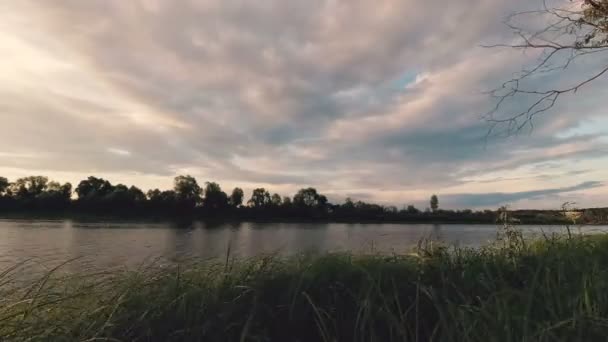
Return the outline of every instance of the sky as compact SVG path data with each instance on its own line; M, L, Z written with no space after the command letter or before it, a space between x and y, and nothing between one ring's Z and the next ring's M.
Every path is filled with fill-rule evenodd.
M564 201L576 202L578 207L608 207L608 118L605 114L606 79L599 79L587 88L562 98L554 108L536 118L533 130L514 136L485 138L489 125L481 118L495 103L487 92L540 58L536 52L483 46L514 41L513 33L502 22L511 13L537 7L542 3L528 0L374 0L264 0L87 0L21 0L0 2L0 175L13 179L29 175L45 175L56 180L75 183L91 174L145 189L171 187L174 175L191 174L201 183L215 180L226 192L238 185L248 192L259 186L284 195L293 195L299 188L313 186L337 203L347 197L384 204L428 206L429 195L437 193L442 208L491 208L507 204L514 208L559 208ZM594 61L581 61L568 71L530 81L566 84L593 68ZM515 110L523 104L515 102L504 110Z

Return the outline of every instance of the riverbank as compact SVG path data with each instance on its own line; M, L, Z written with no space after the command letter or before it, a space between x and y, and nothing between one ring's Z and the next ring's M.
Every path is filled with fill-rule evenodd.
M10 281L24 265L0 272L0 341L140 340L153 341L420 341L522 341L581 341L604 340L608 330L608 235L549 237L541 241L523 241L515 230L506 230L497 245L480 249L454 249L423 244L414 254L389 256L334 254L316 257L303 256L287 258L268 256L238 261L227 256L225 260L191 263L175 267L148 266L141 270L61 276L61 267L35 282L17 287Z
M364 217L343 217L321 216L323 217L256 215L256 213L240 212L227 213L223 216L212 215L197 213L185 213L177 215L158 213L143 213L139 212L125 213L85 213L70 211L44 212L45 211L5 212L0 212L0 219L21 220L73 220L77 222L145 222L150 223L169 222L184 226L195 221L218 225L229 223L308 223L329 224L334 223L357 224L456 224L481 225L502 223L498 218L499 214L493 211L470 216L453 216L429 213L423 213L411 216L401 217L386 216ZM565 216L559 211L522 211L512 211L510 214L514 220L513 224L554 225L565 225L572 224L573 220ZM602 225L607 224L607 220L586 220L579 223L587 225Z

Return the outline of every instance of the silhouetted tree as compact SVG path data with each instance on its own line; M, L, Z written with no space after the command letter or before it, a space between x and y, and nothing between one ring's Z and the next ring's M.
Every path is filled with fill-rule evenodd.
M301 207L321 207L327 204L327 198L323 195L318 194L315 188L309 187L311 188L300 189L293 199L293 205Z
M78 201L72 201L72 187L70 183L61 184L40 176L20 178L11 184L6 178L0 177L0 211L7 212L14 210L27 212L37 210L63 210L67 209L115 215L130 215L134 213L152 215L195 215L225 215L229 213L231 218L248 219L270 219L274 218L287 219L343 220L348 222L381 221L433 222L439 220L443 222L495 222L496 213L488 210L483 212L440 210L437 196L433 195L430 202L433 213L428 207L423 214L411 204L399 212L394 206L384 206L360 201L354 202L348 197L342 205L332 205L323 194L319 194L315 188L301 189L292 199L275 193L271 196L269 192L263 188L255 189L248 203L249 207L242 207L243 195L242 189L236 187L229 198L222 190L219 184L212 182L205 183L203 206L199 208L194 208L200 202L203 191L198 185L195 179L189 176L175 177L175 190L162 191L158 189L149 190L146 195L137 187L120 184L113 186L109 181L91 176L80 182L76 190ZM552 216L536 211L519 212L517 217L523 217L529 223L546 223ZM597 214L592 217L606 217Z
M438 198L434 193L431 197L430 202L430 207L432 212L436 212L437 211L439 207L439 203Z
M179 176L175 177L174 182L174 189L176 196L177 201L179 206L183 209L191 209L193 208L202 201L201 195L203 191L201 187L198 184L195 178L189 175L184 176Z
M113 212L132 213L132 211L143 207L146 200L146 197L140 189L134 186L128 187L122 184L117 184L119 185L113 186L113 190L101 199L103 208L107 210L111 210Z
M412 205L408 205L406 209L406 212L410 214L419 214L420 212L420 210L414 207L416 206Z
M30 176L28 177L20 178L10 185L10 191L13 196L18 199L32 199L41 194L47 188L48 178L43 176Z
M226 208L228 205L228 196L221 189L220 185L214 182L206 182L205 190L204 192L205 196L204 201L204 207L207 209L216 210Z
M398 210L396 206L385 206L384 209L385 213L392 214L394 215L395 214L399 211Z
M148 191L147 195L148 201L148 205L155 210L167 212L172 212L176 209L177 203L177 197L175 191L172 190L162 191L158 189Z
M86 180L81 181L76 188L75 191L81 201L82 200L87 199L92 200L101 199L108 195L114 190L112 184L108 181L101 178L97 178L93 176L89 176Z
M292 207L296 216L319 219L325 217L330 207L328 204L327 198L323 195L319 194L315 188L310 187L310 188L301 189L294 195Z
M229 198L229 202L231 206L236 207L234 208L241 206L243 202L244 194L243 190L241 188L235 187L237 188L234 188Z
M47 210L51 210L64 209L68 207L71 201L72 189L72 185L69 183L61 184L57 182L52 181L52 182L47 183L43 192L42 192L36 196L36 205L42 209Z
M150 200L157 200L160 198L162 191L159 189L158 188L149 190L148 191L146 194L147 199Z
M115 209L119 208L121 211L125 209L129 206L132 202L129 196L129 188L125 185L119 184L114 186L112 191L103 197L103 204L105 208L111 209Z
M1 177L0 178L0 196L1 196L5 195L8 191L9 186L10 184L7 178Z
M271 198L270 193L263 188L257 188L253 190L252 195L249 201L248 200L248 205L255 208L259 208L266 207L271 204Z
M143 191L137 187L133 186L132 185L129 189L129 195L133 202L137 204L143 204L146 200L147 198Z
M381 206L376 204L368 203L361 201L357 201L354 205L356 211L360 217L367 219L377 219L383 217L384 212L384 208Z
M281 196L278 194L276 193L271 196L271 204L276 207L277 207L281 206L282 202Z
M355 208L355 204L351 198L347 197L344 202L340 205L337 205L335 209L338 216L343 219L353 219L358 216L358 215Z
M290 207L292 204L291 198L289 196L285 196L284 198L283 196L282 205L284 207Z
M5 205L12 201L16 208L31 210L35 209L50 210L55 210L64 208L68 206L71 200L71 184L67 183L63 185L57 182L49 182L48 178L43 176L31 176L18 179L13 183L10 183L8 187L4 186L3 195L1 196Z
M62 197L66 199L71 199L72 191L72 186L70 182L63 184L61 184L57 182L52 181L47 184L47 186L44 192L51 193L56 193Z

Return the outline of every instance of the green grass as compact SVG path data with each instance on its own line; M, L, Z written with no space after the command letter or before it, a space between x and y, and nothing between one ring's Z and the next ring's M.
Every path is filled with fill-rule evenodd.
M605 341L608 337L608 236L581 237L554 237L524 243L515 233L499 245L477 250L422 246L416 254L395 256L334 254L314 257L304 256L286 258L269 256L248 260L190 263L168 268L152 265L142 270L63 276L54 271L26 286L13 280L21 265L0 274L0 340L6 341L439 341Z

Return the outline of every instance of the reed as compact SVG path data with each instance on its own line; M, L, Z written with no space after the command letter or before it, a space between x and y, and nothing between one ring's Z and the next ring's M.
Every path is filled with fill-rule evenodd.
M281 257L270 255L241 261L228 256L220 261L189 262L167 267L155 263L136 270L65 275L58 266L34 281L19 281L20 273L27 264L20 264L0 272L0 340L5 341L581 341L606 340L608 330L608 235L588 237L578 235L548 236L541 240L525 241L515 233L481 249L463 249L422 243L413 254L401 255L354 255L345 253L310 256Z

